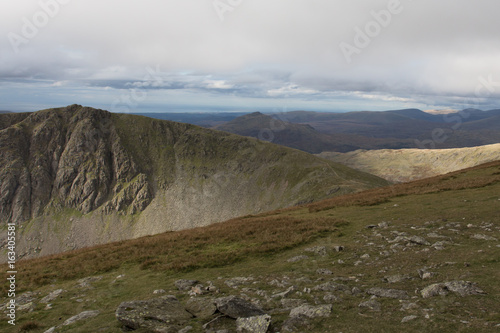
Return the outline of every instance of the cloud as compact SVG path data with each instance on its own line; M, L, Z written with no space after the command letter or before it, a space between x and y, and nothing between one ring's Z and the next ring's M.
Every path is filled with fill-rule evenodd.
M398 108L413 103L428 109L438 106L455 107L459 104L476 103L487 108L498 107L500 67L497 57L500 53L499 20L500 3L487 0L398 1L400 10L381 23L376 18L386 13L396 0L369 0L347 2L339 0L289 0L227 2L233 9L223 13L223 21L211 1L196 2L177 0L168 1L154 0L64 1L58 0L21 1L5 0L0 3L0 70L1 88L9 105L21 105L24 98L42 103L51 103L47 97L37 99L31 92L48 84L54 89L68 87L82 91L94 91L107 87L108 103L112 103L114 95L131 89L156 90L156 94L178 94L177 103L190 104L193 98L204 96L206 103L225 105L240 98L248 105L274 105L273 99L288 99L292 105L310 107L362 109L366 100L370 100L374 106ZM345 43L355 46L360 31L369 36L367 46L359 47L349 63L338 45ZM45 24L37 24L36 18L41 16L48 3L60 5ZM477 96L478 85L488 77L492 77L489 89ZM28 41L18 45L17 53L9 38L14 33ZM68 90L61 89L53 98L53 104L59 104L73 96L59 97ZM30 36L23 35L28 24L34 24L37 32ZM13 82L24 85L25 97L20 86L8 87Z

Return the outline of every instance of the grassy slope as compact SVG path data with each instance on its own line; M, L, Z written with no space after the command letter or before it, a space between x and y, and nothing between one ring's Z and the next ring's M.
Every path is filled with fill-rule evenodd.
M347 153L325 152L318 155L319 156L348 166L363 171L373 174L393 182L403 182L430 177L466 168L493 161L500 160L500 143L490 145L466 148L438 149L425 149L377 150L359 150Z
M500 323L499 242L470 239L471 235L481 233L500 238L498 214L500 210L500 161L469 170L332 199L310 205L241 218L189 231L175 232L97 247L19 263L19 291L36 290L43 296L54 289L63 288L69 291L53 302L52 310L44 310L41 304L33 313L19 314L19 324L34 321L39 326L33 332L40 332L81 311L99 309L102 313L95 318L68 327L62 331L81 332L95 332L97 328L104 328L106 332L121 332L113 313L119 303L126 300L151 298L153 290L163 288L185 301L187 296L174 290L173 283L177 278L195 278L201 281L213 281L225 293L240 293L224 285L223 279L239 276L255 276L257 283L251 287L272 292L269 282L274 279L306 277L319 284L330 279L315 273L318 268L330 268L335 276L345 278L345 284L365 289L376 286L406 290L418 305L418 309L402 313L400 300L380 299L383 309L380 313L360 309L357 304L370 298L366 295L342 295L343 301L335 304L330 318L316 321L310 332L423 332L495 332L493 326ZM454 241L442 251L415 246L382 257L379 252L387 243L383 238L394 239L393 231L424 235L434 231ZM423 299L413 292L430 284L452 280L469 280L477 283L488 295L461 297L453 295ZM345 245L345 251L296 263L288 263L286 259L303 253L304 247L315 245L331 246L335 244ZM385 276L399 274L416 275L416 269L427 267L438 274L429 280L414 279L388 285L380 280ZM104 278L94 284L95 289L83 290L77 286L76 279L98 274ZM389 221L387 229L367 229L366 225ZM416 320L401 325L401 319L408 314L418 315ZM272 317L278 326L286 318L286 314L277 314ZM303 295L312 305L319 295L313 293ZM16 332L2 320L0 330L7 332ZM297 282L298 289L312 286L307 282ZM362 254L369 254L371 259L359 259ZM116 281L118 274L126 275ZM200 327L193 323L196 333Z

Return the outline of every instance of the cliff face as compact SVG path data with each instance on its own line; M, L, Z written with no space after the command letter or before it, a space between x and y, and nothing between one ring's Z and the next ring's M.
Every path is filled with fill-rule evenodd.
M22 121L0 132L0 180L1 184L0 205L0 220L20 222L43 215L49 208L73 208L85 214L90 212L102 205L105 210L126 211L132 213L144 209L151 200L150 186L145 175L140 174L134 162L123 148L111 120L111 114L77 106L72 106L62 110L53 110L34 113Z
M0 124L8 124L0 132L0 221L18 223L18 255L27 257L60 252L65 250L163 232L201 226L239 216L292 205L386 184L383 180L298 151L230 134L200 128L195 126L137 116L114 114L100 110L73 105L65 108L46 110L6 119L9 115L0 115ZM4 243L5 235L4 231L0 236L0 244Z

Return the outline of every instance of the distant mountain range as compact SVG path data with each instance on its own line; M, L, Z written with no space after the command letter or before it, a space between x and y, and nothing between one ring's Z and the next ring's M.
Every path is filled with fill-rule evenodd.
M63 108L50 109L32 113L0 114L0 221L19 224L17 251L21 258L55 253L71 249L162 232L197 227L239 216L306 203L324 198L388 184L385 180L306 153L266 142L191 125L133 115L120 114L74 105ZM0 244L6 245L6 230L0 232Z
M457 112L440 113L436 114L415 109L398 110L379 112L367 111L339 113L296 111L268 115L257 112L236 117L237 114L207 114L203 115L175 114L147 114L148 116L162 118L175 118L179 121L188 122L241 135L250 136L313 153L319 153L325 151L347 152L359 149L386 149L419 148L431 149L471 147L496 143L500 143L500 110L483 111L475 109L468 109Z

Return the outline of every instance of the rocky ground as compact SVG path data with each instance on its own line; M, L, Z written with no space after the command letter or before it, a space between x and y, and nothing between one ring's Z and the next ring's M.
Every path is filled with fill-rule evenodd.
M408 331L433 331L442 325L457 331L471 331L492 332L500 330L499 304L493 294L498 293L498 286L484 285L478 281L475 269L479 269L481 255L500 249L500 227L498 223L437 220L414 225L381 221L377 223L366 225L355 233L348 243L343 243L341 238L325 238L311 245L281 254L274 263L283 267L270 273L257 271L243 276L218 276L209 281L197 276L196 270L169 284L150 284L151 294L123 302L113 309L116 318L105 327L97 327L95 332L117 332L121 331L157 332L356 332L361 326L366 331ZM17 298L18 312L38 317L56 310L64 302L84 305L78 313L70 311L47 327L40 326L34 330L41 332L68 332L82 324L102 315L105 310L99 296L88 297L95 288L112 290L125 283L133 283L132 277L125 274L88 277L67 285L66 289L51 289L25 293ZM466 247L478 258L476 262L458 254ZM353 320L367 323L351 330L348 322ZM85 332L85 328L74 331Z

